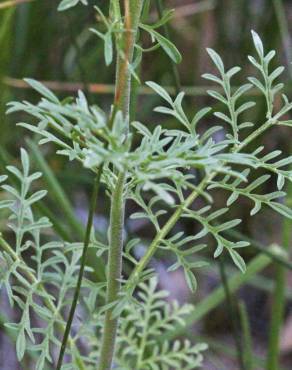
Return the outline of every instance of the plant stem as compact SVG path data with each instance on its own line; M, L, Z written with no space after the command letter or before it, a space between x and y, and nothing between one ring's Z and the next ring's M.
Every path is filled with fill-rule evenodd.
M193 202L201 193L201 192L212 178L215 176L211 175L204 178L200 184L198 185L197 189L193 191L185 201L185 202L180 205L166 223L160 231L159 231L147 250L147 251L136 266L129 279L133 286L134 287L139 278L140 275L145 268L157 249L161 241L164 239L174 226L177 221L181 216L185 209L187 209Z
M292 67L291 62L292 56L291 45L292 47L291 39L289 31L289 26L288 21L286 15L286 10L285 8L282 0L273 0L273 3L278 23L283 45L284 53L285 51L286 63L289 71L290 77L291 79L292 75Z
M143 4L143 0L124 0L125 7L124 36L122 50L118 50L117 63L116 84L114 102L117 109L122 111L124 119L128 119L130 102L131 84L131 73L130 64L132 63L134 51L135 42Z
M279 357L280 353L279 348L281 325L282 326L285 303L286 270L280 265L276 266L275 281L275 285L273 297L273 301L271 319L268 351L267 364L267 370L278 370L279 366Z
M224 260L224 256L221 255L219 259L219 268L222 285L223 286L227 304L228 313L230 317L233 335L237 353L237 357L239 364L241 370L245 370L245 366L243 358L243 350L240 336L239 335L238 325L237 324L238 320L237 307L235 306L233 298L231 294L228 281L225 270Z
M267 370L279 370L280 346L280 333L283 322L284 312L286 300L285 296L286 286L286 271L284 267L280 265L276 265L275 280L275 284L273 300L271 322L268 350L267 363ZM289 33L288 23L285 14L285 10L283 2L280 0L273 0L273 3L279 25L283 46L287 61L290 78L292 75L292 69L290 61L291 59L291 39ZM283 239L282 243L285 250L288 252L291 238L291 228L292 224L290 220L285 219L283 225ZM292 195L292 187L289 182L286 199L291 199Z
M111 214L110 218L111 222L110 227L110 237L109 244L110 246L108 264L107 291L106 304L110 304L118 299L118 294L120 290L120 283L122 267L122 254L123 238L124 216L124 199L123 194L125 179L125 173L120 173L117 182L115 191L112 197ZM111 367L114 351L118 320L117 318L112 318L112 309L107 309L105 316L105 322L103 330L103 336L101 352L98 369L102 370L107 369L111 369Z
M82 254L79 272L76 286L73 298L70 309L69 315L66 326L59 354L56 370L60 370L61 369L64 356L68 340L73 319L80 293L81 285L85 267L86 263L86 257L88 248L90 241L90 236L92 228L95 209L97 201L100 179L102 171L102 167L100 167L94 181L92 197L91 198L90 207L87 224Z
M286 287L286 268L280 264L276 264L275 283L273 300L271 321L270 328L270 332L268 349L267 364L267 370L279 370L280 344L280 334L283 321L285 305L286 301L285 295ZM283 222L283 239L282 243L284 250L288 251L290 245L291 235L291 228L292 224L290 219L286 218ZM292 195L292 187L289 182L289 186L287 194L287 199L291 199Z
M121 110L124 120L129 121L129 114L131 90L131 73L130 64L132 63L137 32L143 4L143 0L124 0L124 7L125 11L124 30L122 44L122 49L118 49L116 87L114 103L114 112ZM125 206L124 195L124 190L127 174L122 170L118 175L117 183L111 199L110 232L108 264L107 287L106 305L109 305L117 300L120 290L120 284L122 268L123 235ZM103 330L102 342L98 368L100 370L110 370L112 366L117 332L118 322L119 316L112 318L112 307L105 312L105 322ZM119 40L117 40L117 46L119 47Z
M238 152L241 150L255 139L264 132L276 123L271 120L268 120L256 130L254 131L248 136L246 138L241 144L236 147L235 148L234 152Z
M130 286L129 288L133 290L135 289L135 285L138 280L140 275L147 265L159 246L160 243L167 235L171 230L181 216L184 210L187 209L202 192L211 180L218 174L215 170L214 172L205 177L197 187L180 206L178 206L176 210L173 214L168 220L162 228L156 235L149 247L147 251L136 266L131 275L129 279ZM234 149L235 154L241 150L269 128L272 126L271 121L267 121L259 128L248 136L246 138L241 144Z
M246 306L244 302L240 300L239 305L240 327L240 328L242 335L243 357L244 363L246 370L253 370L254 368L254 357L255 357L253 353L253 343L250 324L249 318Z

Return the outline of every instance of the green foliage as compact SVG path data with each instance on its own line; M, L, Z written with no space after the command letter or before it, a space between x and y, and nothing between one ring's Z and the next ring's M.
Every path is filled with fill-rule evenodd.
M207 349L206 344L191 345L190 341L179 341L171 342L165 339L160 345L157 339L163 335L167 336L175 330L176 325L185 326L184 317L194 310L193 306L186 304L181 306L175 301L168 303L164 300L168 297L167 291L157 290L158 283L156 278L152 278L146 283L140 283L138 287L137 299L127 306L123 315L119 329L115 363L118 370L130 370L134 369L141 370L145 369L158 370L166 370L171 368L180 369L193 369L201 367L203 358L201 353ZM94 361L99 352L100 343L95 334L90 336L93 345L96 350L91 354ZM92 322L88 326L88 336L92 331L92 327L97 326L97 330L101 331L102 316L97 324Z
M292 211L280 201L286 194L284 190L285 183L292 180L292 172L287 168L291 163L291 157L284 158L279 151L266 152L264 146L251 151L248 145L270 128L284 125L291 126L291 121L285 120L285 114L292 109L292 105L284 94L282 107L277 111L274 102L283 86L274 82L283 71L282 66L270 72L269 63L276 53L272 51L266 54L259 36L252 32L257 57L248 57L261 77L249 77L235 92L231 83L232 77L241 71L239 67L226 68L220 56L212 49L207 50L219 75L209 73L202 76L218 84L222 91L208 90L210 96L221 103L213 114L217 123L218 119L223 122L204 131L198 126L212 112L212 107L204 107L189 117L184 108L184 92L174 98L161 86L154 82L147 83L160 97L164 103L154 111L175 119L178 125L173 130L158 124L150 131L149 125L139 122L128 122L125 114L113 108L106 111L95 105L90 105L81 90L76 98L59 99L53 92L35 80L27 79L27 83L42 96L38 104L32 104L26 101L9 103L8 113L25 112L34 118L32 123L18 123L38 136L41 144L50 144L57 148L57 153L77 162L93 173L102 171L101 180L113 204L117 193L121 204L130 199L135 202L139 210L130 216L134 219L146 218L152 226L155 236L141 259L137 258L136 248L140 243L139 238L129 239L122 257L133 265L133 272L122 280L122 288L117 301L105 303L105 285L115 284L118 280L94 284L86 278L82 288L87 295L81 295L80 303L87 317L76 329L66 349L71 361L62 369L84 369L95 369L100 357L100 335L109 310L113 310L113 318L121 316L121 323L118 329L115 363L118 369L165 370L174 368L193 369L200 366L205 345L194 346L188 342L158 342L157 337L173 332L176 324L184 325L183 318L194 310L190 305L166 304L166 293L158 290L154 271L146 267L157 249L169 251L175 260L168 270L183 269L186 281L191 290L196 291L196 269L206 266L199 252L208 247L216 259L225 252L242 272L246 271L245 262L238 251L250 243L243 241L234 242L221 233L240 225L241 220L226 217L240 195L253 201L252 216L266 206L291 219ZM68 306L80 267L82 244L57 241L43 242L45 230L51 226L47 218L35 219L33 205L46 195L45 191L31 192L31 184L40 177L40 173L30 174L29 156L25 150L21 150L22 170L8 165L7 170L16 177L20 185L20 190L7 184L1 185L8 197L0 205L10 211L9 225L16 237L13 249L2 239L1 263L5 266L2 280L11 304L17 305L21 313L20 322L8 325L17 331L16 351L20 361L28 349L39 352L39 358L36 368L42 369L45 363L53 362L52 349L60 347L59 332L63 333L66 322L64 312ZM125 61L122 36L125 31L117 3L113 1L110 8L110 16L106 17L100 9L96 8L105 31L91 30L104 41L104 56L106 65L111 65L115 52L120 59ZM134 77L143 53L161 47L173 62L180 63L181 57L176 47L156 30L171 18L172 12L167 12L156 24L146 25L140 21L139 28L149 34L154 45L146 50L136 43L136 60L126 65ZM256 102L246 101L245 95L253 84L266 100L266 116L260 125L246 120L246 115L251 113ZM172 234L172 229L180 218L188 218L200 229L192 235ZM90 246L100 256L110 255L112 244L99 242L93 229ZM257 190L268 182L271 176L277 176L278 191L262 194ZM225 208L217 208L214 195L217 188L225 190L228 195ZM62 0L58 10L66 10L80 3L87 5L85 0ZM80 340L86 340L90 356L81 356L76 344ZM113 209L119 221L123 219L123 210ZM121 236L123 225L117 225L115 232ZM31 319L32 315L42 321L39 326ZM208 236L217 244L213 252ZM200 197L199 205L194 201Z
M88 5L88 4L87 0L62 0L59 5L58 8L59 11L64 11L69 9L75 6L80 3L84 5Z
M164 301L168 294L166 291L156 291L157 287L157 278L151 278L148 284L142 283L139 285L138 296L139 301L138 306L133 305L126 309L126 316L121 325L118 346L118 355L122 360L120 369L129 370L133 368L138 369L165 370L171 367L189 369L194 369L198 367L202 364L202 357L201 352L207 348L205 344L201 344L192 346L189 341L182 342L176 341L172 344L166 340L161 345L157 345L156 341L158 337L174 330L177 324L181 325L185 325L183 317L190 313L194 308L190 305L185 305L181 306L175 301L169 304Z
M46 191L40 190L36 192L31 192L31 184L42 175L38 172L30 174L30 164L27 152L22 148L21 153L22 170L12 166L7 167L8 171L17 178L20 185L19 190L7 184L2 185L2 189L6 191L9 195L8 199L0 202L0 208L8 208L10 215L8 225L15 235L15 249L7 247L1 252L1 265L5 266L1 278L1 283L6 289L11 306L17 306L22 313L19 322L5 325L17 332L16 350L18 359L22 359L26 350L31 348L38 352L39 358L35 369L43 369L45 361L52 362L51 351L51 346L59 343L56 330L60 324L64 326L65 322L62 316L62 312L67 303L68 294L75 285L75 275L79 268L80 250L81 244L69 244L59 241L42 243L43 231L51 226L47 218L36 219L33 213L32 206L46 195ZM31 319L32 315L43 323L37 325ZM27 253L31 256L27 262Z
M141 62L142 52L150 52L160 47L161 47L168 57L176 63L180 63L182 59L181 54L173 43L156 30L172 19L173 11L166 11L162 18L155 23L150 25L139 22L139 28L149 34L151 41L154 45L147 49L145 49L137 43L135 45L137 52L136 59L130 67L133 76L139 80L138 76L134 72L136 67ZM113 59L113 40L115 36L123 33L121 26L121 21L120 16L113 6L111 17L107 18L100 8L96 6L95 8L105 29L104 33L92 27L91 31L104 41L104 52L105 62L107 66L111 64ZM118 36L117 48L117 52L124 58L121 39Z
M290 209L276 200L286 195L282 189L286 180L292 181L291 170L285 169L291 162L291 157L283 158L275 162L270 162L281 154L278 150L260 157L263 146L252 152L244 148L265 129L282 124L280 119L292 106L284 96L284 107L274 113L271 105L278 90L272 83L279 72L270 74L265 64L275 54L270 52L268 58L262 60L261 72L265 81L271 81L259 89L267 99L268 121L243 139L240 134L242 129L254 127L252 123L238 123L238 116L251 109L255 104L251 102L240 104L240 99L252 84L244 84L232 95L231 77L241 69L235 67L226 72L222 59L215 51L208 49L209 54L220 74L220 78L214 75L208 74L203 77L214 80L223 87L225 97L214 91L209 92L211 96L220 101L228 108L229 116L221 112L214 112L215 116L223 120L228 126L215 126L199 136L198 126L203 118L212 110L208 107L201 109L189 120L183 109L183 92L174 99L160 86L152 81L147 84L166 102L167 106L159 106L154 111L175 117L181 125L181 129L170 130L159 125L151 132L145 125L139 122L133 122L132 126L141 138L138 146L131 150L132 134L126 136L126 123L119 111L116 115L111 130L107 124L109 117L97 106L89 106L85 97L80 91L75 103L71 100L59 101L55 95L36 81L26 80L32 87L42 94L43 98L37 106L27 102L10 104L9 112L25 111L37 118L38 125L22 123L20 125L42 136L40 144L51 142L62 148L57 153L68 156L70 160L77 159L86 167L96 172L101 163L105 165L103 180L110 195L117 180L114 172L110 170L112 165L118 169L127 173L127 184L125 196L131 198L142 208L143 212L132 215L133 219L144 217L151 221L158 233L161 231L160 217L186 201L187 192L197 190L195 176L184 169L200 171L209 178L207 188L200 193L210 205L199 210L191 211L186 209L182 216L190 217L203 225L203 229L197 238L209 233L216 239L217 245L215 257L219 256L225 247L237 266L244 272L244 262L236 250L248 244L244 242L236 243L227 240L219 234L227 228L234 228L241 220L230 220L214 226L213 220L226 214L230 206L241 196L245 196L255 203L250 215L256 214L264 204L290 219L292 214ZM173 268L183 265L188 283L192 288L196 286L192 271L195 266L193 262L187 263L186 255L192 252L185 251L184 257L178 246L170 247L170 239L162 239L158 246L165 248L169 247L176 255L178 262ZM269 180L270 174L262 175L251 181L251 175L260 169L277 175L279 191L266 194L257 194L254 190ZM227 200L227 208L216 210L212 204L213 200L212 190L218 187L232 193ZM258 56L264 58L263 49L257 35L253 31L253 39ZM145 202L144 193L150 191L157 195L149 203ZM219 130L226 133L222 141L216 141L212 138ZM156 202L160 202L158 211L154 210ZM257 78L251 76L249 80L253 83Z

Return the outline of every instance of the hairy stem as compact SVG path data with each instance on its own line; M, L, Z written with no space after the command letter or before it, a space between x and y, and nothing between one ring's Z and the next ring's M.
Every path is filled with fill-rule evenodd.
M112 198L112 202L110 220L111 220L110 229L110 237L109 244L110 246L108 262L107 291L106 303L110 304L118 299L118 294L120 290L120 282L122 267L122 255L123 237L124 215L124 203L123 194L125 178L125 173L120 173L117 182L115 191ZM118 319L112 317L112 309L107 309L105 316L105 321L103 331L103 336L101 354L99 361L99 370L111 369L112 360L114 352L116 332L117 332Z
M123 114L124 120L129 121L129 113L131 90L131 71L130 66L132 62L133 58L136 36L142 10L143 0L125 0L124 3L125 14L123 39L117 38L118 56L117 62L116 87L114 105L114 112L120 110ZM119 172L117 183L111 201L109 254L108 261L107 290L106 304L108 305L117 300L120 290L120 283L122 268L123 230L124 226L124 212L125 208L124 191L126 176L126 172ZM118 325L118 317L112 317L112 309L107 309L105 316L105 322L103 330L102 344L101 349L98 368L100 370L110 370L112 366ZM122 42L121 49L119 43Z
M117 39L118 51L117 61L116 84L114 102L117 109L122 111L125 119L128 119L130 102L131 84L131 71L130 64L132 63L134 51L136 37L142 9L143 0L124 0L124 6L125 10L124 33L123 40ZM122 43L122 48L119 47L119 43Z

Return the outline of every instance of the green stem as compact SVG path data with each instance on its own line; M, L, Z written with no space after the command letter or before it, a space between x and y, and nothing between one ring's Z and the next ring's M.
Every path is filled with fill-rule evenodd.
M219 268L222 285L223 286L226 300L228 313L230 317L233 335L237 353L237 357L239 364L241 370L245 370L245 366L243 358L243 350L240 336L239 335L238 325L237 324L238 320L237 307L235 304L234 300L230 291L229 284L226 274L224 260L224 256L220 256L219 261Z
M286 287L286 278L287 270L284 265L276 264L275 266L276 270L275 277L275 284L273 300L271 321L270 328L270 332L268 349L267 364L267 370L278 370L280 365L279 363L280 351L280 334L283 322L284 312L286 301L285 295ZM284 251L288 251L290 243L291 237L291 228L292 224L290 219L286 218L283 225L283 243L282 243ZM290 199L292 196L292 187L290 183L287 195L287 199Z
M114 112L119 110L123 113L124 120L129 121L129 114L131 90L131 73L130 64L132 63L137 32L143 4L143 0L124 0L125 15L124 22L124 30L122 44L122 48L118 50L116 86L114 105ZM123 235L125 203L124 198L124 189L127 175L124 171L118 172L118 179L111 201L109 253L108 260L107 291L106 304L109 305L116 301L119 295L122 266ZM98 368L100 370L110 370L112 366L119 316L112 317L112 307L105 312L105 322L103 330L102 342ZM117 39L117 44L118 48L121 40Z
M273 297L273 302L270 329L267 363L267 370L279 370L279 358L280 354L279 351L280 335L281 327L283 322L283 318L285 303L286 270L278 265L276 268L275 279L275 285Z
M73 298L70 309L69 315L66 326L59 354L56 370L60 370L61 369L64 356L72 324L81 289L82 280L86 263L86 258L89 245L90 241L90 236L93 224L93 220L97 201L100 179L102 171L102 165L99 169L94 181L92 197L91 198L90 207L87 224L85 237L80 266L77 282Z
M291 44L291 39L289 31L289 26L288 21L286 15L286 11L282 0L273 0L273 3L278 23L281 36L284 50L286 59L286 63L289 71L290 77L292 77L292 67L291 63L292 57Z
M284 267L276 264L275 283L271 322L268 350L267 363L267 370L279 370L280 346L280 334L282 325L286 300L285 298L286 282L286 271ZM287 19L285 15L285 11L283 3L281 0L273 0L273 3L278 21L283 44L284 49L288 63L289 74L292 75L292 68L290 63L291 55L291 40L289 34ZM283 246L286 251L288 251L291 238L291 221L285 218L283 226ZM292 195L292 186L289 184L287 199L291 199Z
M204 178L200 184L189 196L176 210L163 227L157 234L150 245L145 254L136 266L129 279L132 284L134 288L138 280L140 275L147 265L154 254L160 243L167 235L175 225L177 221L181 216L185 209L187 209L201 193L201 192L212 178L215 176L211 175Z
M241 151L241 150L255 139L264 132L276 123L271 120L268 120L256 130L251 133L234 151L237 152Z
M126 177L125 173L120 173L112 199L111 214L110 218L111 222L110 227L110 237L109 244L110 246L108 263L107 292L106 303L110 304L117 300L120 289L120 283L122 267L122 254L123 238L124 216L124 197L123 197L125 178ZM114 351L116 334L117 333L118 317L112 318L112 309L107 309L105 316L105 322L103 330L103 335L101 353L98 370L109 370L111 367Z
M134 269L129 279L130 284L130 288L135 289L136 282L138 281L140 275L147 265L159 246L160 242L164 239L174 226L181 216L184 210L187 209L202 192L208 184L217 174L216 171L205 177L198 186L189 196L177 209L162 228L156 235L146 252ZM271 121L266 121L262 126L252 133L237 147L234 150L235 153L241 150L256 138L272 126Z
M246 306L244 302L240 300L239 305L240 327L242 334L243 357L243 359L246 370L253 370L254 366L253 342L252 337L250 323L248 314Z
M131 90L131 71L130 64L132 63L137 32L141 15L143 0L124 0L125 6L124 36L122 42L122 48L119 48L119 44L122 40L117 40L118 53L117 58L115 97L114 100L116 109L122 111L124 119L128 119L129 115L130 98Z

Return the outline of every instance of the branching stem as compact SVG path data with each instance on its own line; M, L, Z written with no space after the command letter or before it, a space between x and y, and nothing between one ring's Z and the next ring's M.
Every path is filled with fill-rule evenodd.
M134 289L137 282L141 273L146 267L159 246L160 242L164 239L174 226L181 216L184 210L188 208L194 201L204 190L210 181L217 175L216 170L203 179L197 187L179 207L176 210L166 223L157 234L150 245L145 254L141 259L130 276L129 283L132 289ZM234 152L240 152L243 148L249 144L255 139L269 128L274 124L270 120L266 122L259 128L248 136L246 138L239 146L235 148Z

